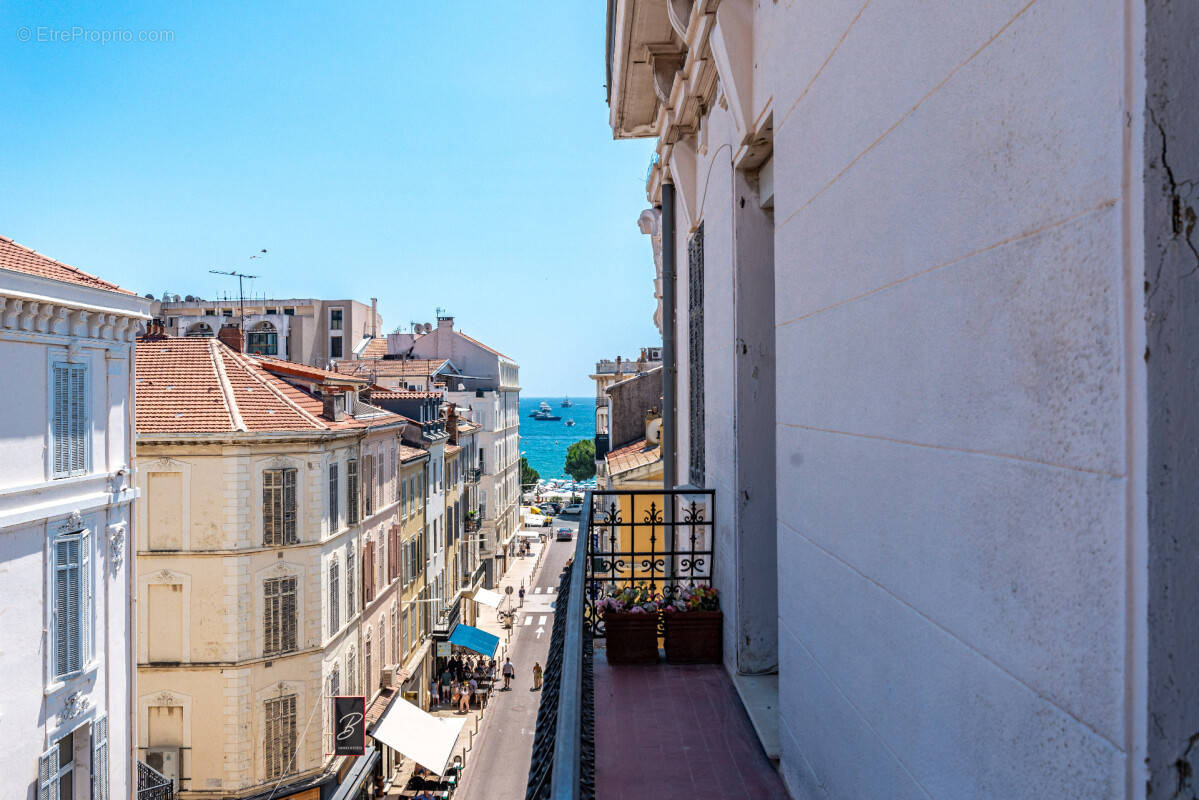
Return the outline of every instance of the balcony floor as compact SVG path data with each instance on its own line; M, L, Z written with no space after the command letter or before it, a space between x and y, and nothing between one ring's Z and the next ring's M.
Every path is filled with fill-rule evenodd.
M608 800L641 798L693 800L747 798L761 800L789 797L773 764L765 755L730 678L722 666L682 666L610 667L600 645L595 652L594 665L596 764L596 797Z

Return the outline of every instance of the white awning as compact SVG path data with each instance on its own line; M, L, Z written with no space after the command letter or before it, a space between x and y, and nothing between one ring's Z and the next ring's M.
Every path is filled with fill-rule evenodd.
M437 775L444 775L457 742L459 734L465 723L465 719L460 717L442 718L431 715L402 699L397 699L375 726L371 734L377 740L406 756Z
M480 588L475 591L473 599L478 602L497 609L502 601L502 596L495 592L484 588Z

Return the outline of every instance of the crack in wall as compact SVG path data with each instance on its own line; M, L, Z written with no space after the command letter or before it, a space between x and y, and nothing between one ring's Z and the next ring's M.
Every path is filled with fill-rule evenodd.
M1197 215L1190 199L1197 183L1190 179L1178 181L1169 161L1167 132L1152 107L1148 107L1149 116L1161 139L1159 157L1160 165L1165 175L1170 206L1172 240L1180 240L1194 258L1195 266L1180 277L1185 279L1199 272L1199 250L1192 238L1197 222ZM1162 285L1162 275L1169 252L1169 247L1163 247L1160 251L1153 282L1146 282L1147 306ZM1149 323L1164 321L1164 313L1147 310L1145 319Z

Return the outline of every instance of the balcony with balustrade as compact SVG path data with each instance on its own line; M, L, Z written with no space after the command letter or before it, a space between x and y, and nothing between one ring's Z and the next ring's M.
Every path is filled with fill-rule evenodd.
M655 663L642 666L611 666L606 659L606 627L596 604L605 593L638 585L670 600L686 588L711 583L715 562L714 490L687 491L595 491L588 493L573 556L560 577L556 613L537 724L527 797L536 800L576 800L599 797L773 798L787 796L773 762L766 755L724 665ZM659 643L665 631L662 617L658 623Z
M137 763L137 779L136 800L174 800L174 781L140 760Z

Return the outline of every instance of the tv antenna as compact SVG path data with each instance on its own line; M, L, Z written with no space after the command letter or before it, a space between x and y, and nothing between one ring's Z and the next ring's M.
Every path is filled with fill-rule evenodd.
M239 327L244 340L245 315L244 304L245 297L244 290L244 279L255 279L261 276L242 273L235 270L231 271L226 271L210 269L209 273L237 277L239 284L239 319L240 323ZM267 249L262 249L257 253L249 258L251 260L264 257L267 253Z

